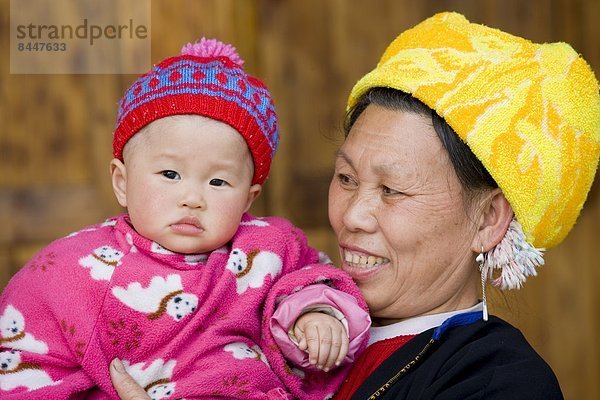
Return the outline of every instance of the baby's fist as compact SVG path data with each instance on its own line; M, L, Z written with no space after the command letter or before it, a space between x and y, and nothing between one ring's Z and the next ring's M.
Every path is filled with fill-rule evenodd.
M332 367L340 365L348 352L349 341L347 333L342 323L334 317L324 313L312 311L304 314L298 318L294 327L294 334L298 340L298 347L302 350L308 352L310 364L325 371L329 371Z

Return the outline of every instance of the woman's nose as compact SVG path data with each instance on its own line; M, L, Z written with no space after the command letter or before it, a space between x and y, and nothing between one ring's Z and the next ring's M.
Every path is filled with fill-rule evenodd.
M347 206L343 214L343 223L346 228L351 231L375 232L377 225L377 220L375 216L376 206L375 201L366 193L355 192L347 203Z

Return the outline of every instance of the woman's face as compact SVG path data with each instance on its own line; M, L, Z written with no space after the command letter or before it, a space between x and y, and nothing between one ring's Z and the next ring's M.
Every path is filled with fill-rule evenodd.
M414 316L444 312L470 307L478 301L478 274L472 249L476 239L477 228L463 200L461 185L429 118L411 112L393 111L371 104L359 117L337 155L334 174L329 190L329 219L338 239L342 263L341 268L352 276L364 295L375 323L386 324Z

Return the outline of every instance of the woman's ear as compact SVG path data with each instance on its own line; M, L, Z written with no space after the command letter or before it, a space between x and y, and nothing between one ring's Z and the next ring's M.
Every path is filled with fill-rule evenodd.
M125 166L123 162L115 158L110 163L110 170L111 174L112 184L113 191L119 204L123 207L127 207L127 189L127 171Z
M480 223L478 229L478 233L474 238L472 245L472 251L478 253L482 251L487 252L496 246L504 237L514 214L510 204L500 189L498 188L491 191L486 197L483 203L483 209L480 218Z

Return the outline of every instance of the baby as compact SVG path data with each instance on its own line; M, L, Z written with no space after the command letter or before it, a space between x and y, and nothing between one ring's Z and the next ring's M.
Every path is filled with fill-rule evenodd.
M128 213L84 229L51 243L14 276L0 298L0 398L28 398L63 399L78 396L95 399L118 398L108 377L109 363L116 358L153 399L181 398L324 399L331 396L342 381L353 358L365 348L370 322L365 304L352 280L339 270L319 262L319 253L308 246L304 233L284 219L272 217L258 218L246 213L260 193L279 140L276 115L270 94L262 82L246 73L233 47L212 39L185 46L180 55L164 60L134 82L121 101L113 141L114 158L110 164L114 194Z

